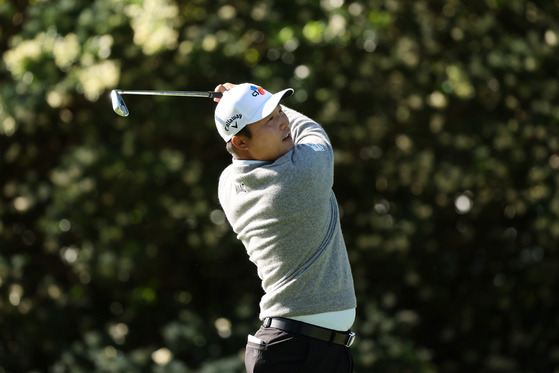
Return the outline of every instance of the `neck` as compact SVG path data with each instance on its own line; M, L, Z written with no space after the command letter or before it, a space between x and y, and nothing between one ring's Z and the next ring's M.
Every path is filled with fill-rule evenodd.
M251 156L250 152L242 150L237 149L237 152L233 154L233 159L238 160L258 160Z

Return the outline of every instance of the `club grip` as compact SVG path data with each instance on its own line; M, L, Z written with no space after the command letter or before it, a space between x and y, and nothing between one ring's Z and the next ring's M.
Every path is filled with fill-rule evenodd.
M213 91L209 91L208 94L209 94L209 98L213 98L211 99L218 98L222 98L223 94L221 92Z

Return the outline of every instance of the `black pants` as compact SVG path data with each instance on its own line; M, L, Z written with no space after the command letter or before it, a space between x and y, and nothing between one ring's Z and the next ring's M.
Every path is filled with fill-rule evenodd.
M257 344L250 341L246 344L245 365L248 373L305 372L336 373L353 373L353 359L350 349L342 345L330 343L294 333L286 332L280 329L261 327L254 336L262 340L265 344Z

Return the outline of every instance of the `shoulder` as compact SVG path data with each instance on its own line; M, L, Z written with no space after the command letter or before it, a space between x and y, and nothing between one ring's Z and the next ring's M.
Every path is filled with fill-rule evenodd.
M309 151L311 150L315 152L325 152L328 150L327 149L324 145L320 144L306 143L302 143L304 144L299 144L300 149L304 149L303 148Z

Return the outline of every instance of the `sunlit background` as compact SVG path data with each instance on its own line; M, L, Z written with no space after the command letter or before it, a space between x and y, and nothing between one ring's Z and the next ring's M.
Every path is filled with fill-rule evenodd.
M273 92L291 86L296 93L284 103L319 121L330 135L336 154L335 187L359 302L355 327L358 338L353 350L357 372L526 372L559 372L559 304L556 300L559 268L559 130L559 2L554 1L492 0L278 1L68 0L0 1L0 372L242 372L246 336L258 328L258 302L262 293L255 269L229 227L217 200L217 179L230 160L214 127L212 100L196 98L125 96L130 116L122 119L111 110L110 89L211 90L221 82L255 82Z

